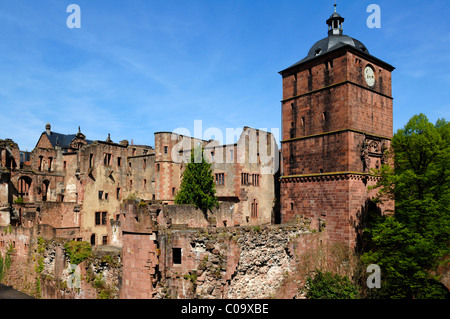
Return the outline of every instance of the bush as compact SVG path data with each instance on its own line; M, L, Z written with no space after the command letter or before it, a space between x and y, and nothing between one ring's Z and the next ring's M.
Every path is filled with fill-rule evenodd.
M15 198L13 202L17 204L24 204L24 199L20 196L16 198L16 200Z
M80 241L71 241L67 243L64 246L66 253L69 258L71 263L74 264L79 264L86 259L90 257L92 253L92 249L90 244L88 242Z
M324 273L317 269L312 275L307 278L306 289L306 297L309 299L358 299L358 290L356 286L346 276L342 276L328 272Z

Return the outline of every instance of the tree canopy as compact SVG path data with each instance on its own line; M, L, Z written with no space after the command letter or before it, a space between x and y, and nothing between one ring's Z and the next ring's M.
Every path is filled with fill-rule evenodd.
M196 147L192 153L191 151L190 161L187 165L182 177L180 191L175 195L175 204L194 204L196 207L201 209L205 213L213 208L218 206L218 201L215 192L215 188L214 177L212 171L211 166L202 155L203 151L201 147ZM201 161L197 160L201 158Z
M363 262L378 264L382 270L384 283L380 292L380 297L393 298L433 298L448 297L448 291L440 282L436 270L440 267L449 267L450 212L450 123L441 118L433 125L423 113L411 118L404 128L397 131L392 140L390 153L394 160L394 168L385 165L375 173L381 176L378 184L380 199L387 196L395 199L395 215L375 218L366 230L367 250L362 257Z

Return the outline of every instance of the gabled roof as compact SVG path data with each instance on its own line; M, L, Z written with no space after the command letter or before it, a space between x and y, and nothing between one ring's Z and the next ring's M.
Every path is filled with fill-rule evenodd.
M70 144L77 136L77 134L63 134L54 132L50 132L49 136L45 131L41 134L47 136L48 139L53 147L56 147L58 144L62 149L66 149L70 148ZM93 141L89 140L85 140L88 144L92 144Z

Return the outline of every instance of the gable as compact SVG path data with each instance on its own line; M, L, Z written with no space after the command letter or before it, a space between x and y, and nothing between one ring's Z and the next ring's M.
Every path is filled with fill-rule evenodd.
M50 141L46 133L42 133L37 143L36 148L53 148L53 146Z

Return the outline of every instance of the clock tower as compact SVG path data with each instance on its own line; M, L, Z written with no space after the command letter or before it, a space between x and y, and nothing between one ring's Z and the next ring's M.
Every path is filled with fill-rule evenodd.
M369 175L370 168L378 168L385 162L385 152L389 146L393 133L393 103L391 81L391 73L395 68L372 55L363 43L342 33L344 18L337 13L336 6L334 12L326 22L328 26L328 36L314 44L305 58L280 72L283 83L282 116L282 142L281 213L282 223L294 222L299 218L307 218L312 220L312 227L325 232L330 240L342 242L354 247L358 242L358 237L361 233L365 218L371 209L383 213L393 207L393 203L386 203L382 206L376 204L371 200L375 193L367 188L376 182L376 177Z

